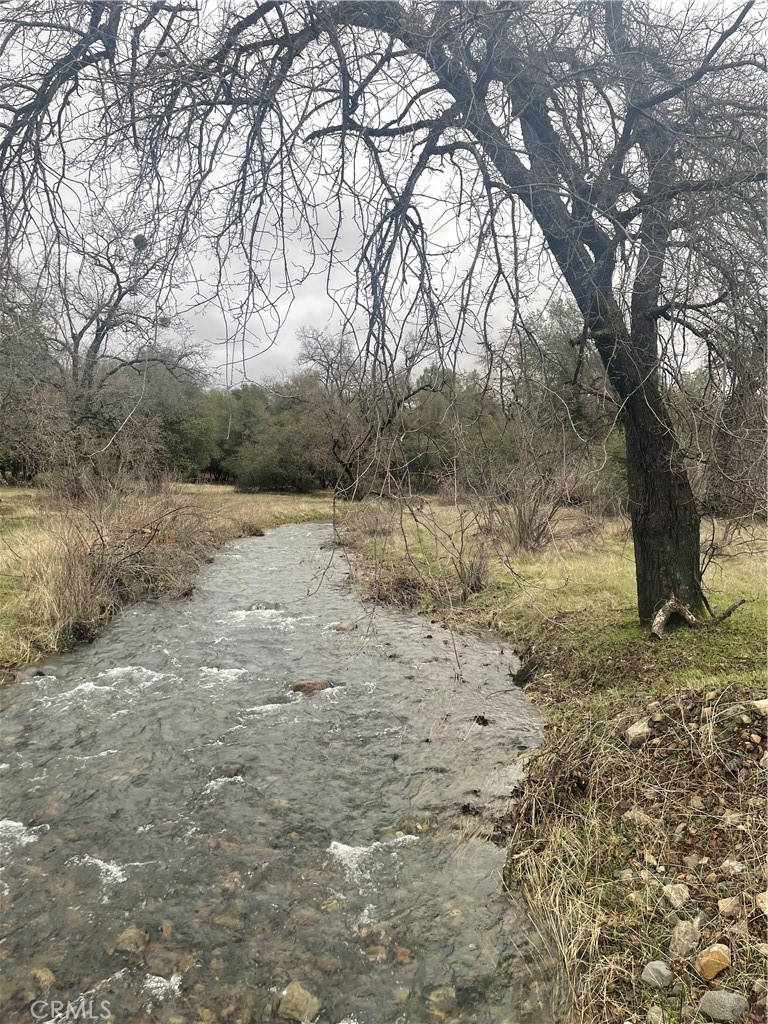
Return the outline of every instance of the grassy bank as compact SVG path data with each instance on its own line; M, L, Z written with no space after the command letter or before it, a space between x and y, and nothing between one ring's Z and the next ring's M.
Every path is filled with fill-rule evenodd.
M242 495L227 487L189 485L145 488L137 484L128 488L90 493L73 502L38 490L5 488L0 491L0 668L28 663L94 636L119 608L130 602L160 595L185 596L193 586L196 572L220 545L237 537L255 535L280 524L330 518L333 504L327 497L262 494Z
M504 825L510 838L507 878L521 887L532 910L559 949L571 992L570 1022L675 1022L707 1019L697 1013L701 996L716 989L743 995L750 1002L743 1021L765 1021L766 891L765 769L766 719L751 702L765 696L766 602L763 558L746 537L732 536L710 571L710 601L720 609L743 596L749 602L732 617L710 630L671 629L661 642L651 640L635 621L632 544L624 521L596 522L575 511L556 521L549 544L535 555L515 551L514 537L490 535L486 524L454 509L421 507L403 517L389 502L354 511L342 533L357 555L357 578L372 596L421 608L466 628L490 628L525 652L525 690L544 711L549 723L543 745L529 760L514 814ZM640 979L644 966L655 959L667 963L674 976L670 989L653 989ZM697 956L715 944L723 946L731 964L707 982L697 970L709 973ZM648 733L640 746L629 746L625 730L638 721Z

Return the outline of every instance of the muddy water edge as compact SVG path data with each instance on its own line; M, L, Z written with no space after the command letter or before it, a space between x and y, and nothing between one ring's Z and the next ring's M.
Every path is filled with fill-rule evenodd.
M489 640L454 634L415 614L364 605L352 589L346 564L326 524L283 526L263 538L235 541L205 571L191 600L140 605L122 613L93 644L47 663L43 675L2 691L2 765L0 772L3 923L0 948L2 1024L56 1019L57 1004L80 1003L95 1018L122 1024L244 1024L277 1020L290 1009L280 996L293 981L317 1001L320 1021L371 1024L436 1021L493 1024L549 1024L554 1018L553 963L518 898L502 889L503 845L494 841L494 820L504 813L520 771L517 755L539 743L541 716L510 683L511 654ZM302 680L334 684L309 695L293 691Z

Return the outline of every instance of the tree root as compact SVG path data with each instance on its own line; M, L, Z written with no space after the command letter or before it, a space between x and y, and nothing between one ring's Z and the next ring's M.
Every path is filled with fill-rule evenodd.
M679 615L691 628L699 628L710 627L719 623L730 616L737 608L746 603L746 599L740 599L724 611L708 620L700 620L693 614L688 606L681 604L673 594L657 611L652 621L649 634L657 639L661 639L668 621L673 614Z

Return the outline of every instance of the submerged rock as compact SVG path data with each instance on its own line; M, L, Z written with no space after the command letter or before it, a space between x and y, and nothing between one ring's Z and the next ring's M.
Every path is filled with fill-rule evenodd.
M277 1014L281 1019L301 1022L305 1024L312 1021L320 1011L321 1005L319 999L307 990L298 981L292 981L282 994L277 1010Z
M55 981L55 976L51 970L47 968L36 968L31 970L30 974L35 981L44 991L48 991L53 985Z
M432 1012L436 1014L444 1015L455 1008L456 1004L456 988L452 985L440 985L431 990L427 997L428 1009Z
M334 687L334 683L329 680L308 680L297 682L291 687L292 691L306 695Z
M149 944L149 937L147 933L135 927L129 927L120 934L112 947L113 951L117 951L129 954L138 955L142 955Z
M150 951L146 957L147 967L152 974L169 980L176 975L184 974L196 961L195 955L181 950L172 950L160 948Z

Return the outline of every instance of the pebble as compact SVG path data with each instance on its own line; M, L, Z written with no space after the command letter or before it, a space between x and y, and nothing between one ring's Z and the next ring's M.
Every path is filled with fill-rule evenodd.
M727 931L728 933L738 939L749 940L749 928L747 922L743 920L737 922L728 926Z
M664 1012L661 1006L654 1004L649 1009L646 1016L646 1020L647 1024L664 1024Z
M282 993L277 1009L277 1015L283 1019L304 1022L310 1022L316 1017L320 1010L321 1006L320 1000L307 990L298 981L292 981Z
M752 702L752 706L756 711L759 714L764 717L768 717L768 697L763 699L757 700Z
M675 976L672 971L664 961L651 961L645 965L641 975L641 981L645 984L652 988L657 988L661 989L666 988L673 984Z
M645 829L653 827L653 822L648 814L638 807L632 807L622 815L622 820L629 822Z
M743 863L731 858L726 858L722 863L719 868L721 872L727 875L734 875L742 873L745 871L745 866Z
M673 909L678 910L682 908L688 901L690 897L690 892L687 886L681 883L674 883L663 886L663 893L668 902Z
M718 912L724 917L738 917L741 911L742 903L740 897L736 896L722 898L718 900Z
M674 927L669 946L670 955L674 957L687 957L693 953L697 947L700 934L699 929L695 922L691 921L681 921Z
M635 722L626 729L625 734L625 738L627 743L630 748L637 748L641 746L651 737L652 733L651 727L646 719L642 719Z
M721 943L716 943L701 951L697 956L693 965L698 975L705 980L710 981L722 971L731 966L731 959L729 947Z
M740 1021L748 1007L748 1000L739 993L718 990L706 992L700 1001L698 1009L700 1014L709 1021L722 1022L736 1022Z
M764 915L768 916L768 892L764 891L765 892L758 893L755 898L755 903L758 908Z

